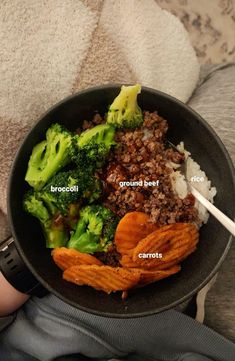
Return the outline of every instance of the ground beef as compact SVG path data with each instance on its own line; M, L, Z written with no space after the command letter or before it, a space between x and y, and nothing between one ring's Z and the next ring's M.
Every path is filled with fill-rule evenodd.
M168 129L167 121L158 115L157 112L144 112L144 122L142 127L135 130L124 130L116 132L116 141L118 145L108 160L108 166L104 172L105 176L106 190L104 200L104 204L112 210L119 216L124 216L127 212L134 211L142 211L150 215L151 221L160 225L168 224L178 222L193 222L198 220L198 213L194 205L194 198L191 194L182 200L177 196L173 190L170 175L173 169L169 166L169 162L180 163L184 160L184 155L171 148L166 148L165 141L165 136ZM135 182L133 181L159 181L159 185L155 187L132 187L128 186L120 187L119 182L124 181Z
M119 261L121 256L117 251L115 245L111 245L107 252L99 252L95 253L95 257L105 264L113 267L117 267L121 265L120 264Z
M95 113L95 114L92 119L88 121L89 120L84 120L81 126L76 129L76 133L79 135L84 131L88 129L90 129L97 125L104 123L105 123L105 121L101 116L99 113Z
M159 116L157 112L150 112L146 111L144 114L144 121L142 127L135 130L121 130L116 132L116 137L117 146L110 155L105 167L98 171L97 175L101 178L103 185L103 198L101 202L119 216L124 216L127 212L134 211L141 211L149 214L152 222L162 225L178 222L198 222L198 212L194 205L195 201L194 197L190 194L183 200L178 197L173 190L170 176L172 169L170 162L178 163L179 164L184 161L184 155L167 146L166 141L166 135L168 128L167 120ZM159 181L159 186L153 187L120 187L119 183L122 181ZM84 121L82 127L77 130L78 134L97 125L106 122L97 112L91 121ZM117 262L115 257L109 252L109 258ZM106 257L108 253L101 253L98 257Z

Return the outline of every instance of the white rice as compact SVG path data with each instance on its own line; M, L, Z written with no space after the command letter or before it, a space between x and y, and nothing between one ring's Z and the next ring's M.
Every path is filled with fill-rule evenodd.
M211 182L208 178L205 172L201 169L199 164L192 159L191 155L184 147L184 143L182 142L176 147L179 151L185 154L186 166L186 177L189 182L195 188L207 199L213 203L213 200L217 192L215 187L211 187ZM172 162L168 165L175 169L171 176L172 185L175 191L181 199L184 199L190 191L188 189L185 177L179 170L180 165ZM195 203L195 207L198 209L199 217L201 224L206 223L208 220L209 215L205 207L203 206L196 200Z

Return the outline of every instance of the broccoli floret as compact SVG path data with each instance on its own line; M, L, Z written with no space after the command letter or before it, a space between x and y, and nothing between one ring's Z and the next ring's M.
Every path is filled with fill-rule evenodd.
M32 190L30 190L25 194L23 202L24 208L27 212L31 214L35 217L39 219L39 221L43 223L48 221L50 218L50 214L47 208L46 208L41 200L37 198L36 193Z
M115 144L113 140L114 138L114 132L115 132L114 128L106 124L101 124L96 126L81 133L81 134L78 139L78 146L81 147L85 146L85 145L89 144L90 141L94 141L98 144L102 143L108 147L109 147L114 144Z
M50 214L54 214L53 215L59 212L59 209L57 205L57 201L53 194L45 191L39 191L41 192L37 192L37 196L45 205L50 213Z
M53 207L56 206L63 215L67 215L69 205L77 202L86 199L88 203L91 203L99 198L102 191L101 182L94 176L85 171L79 170L72 170L68 171L60 172L53 176L48 184L44 186L40 193L40 198L47 204L48 208L53 210Z
M35 146L30 157L26 174L25 179L35 190L40 190L54 174L58 172L62 168L68 164L71 160L72 142L73 135L67 130L59 124L55 123L47 130L46 135L46 140L44 140L40 143Z
M56 207L47 208L47 204L44 204L43 200L39 198L37 193L31 190L25 194L23 202L24 209L39 220L44 234L46 239L46 244L47 248L53 248L65 246L68 240L69 236L68 232L63 220L63 217L61 217Z
M67 246L69 248L74 248L84 253L90 253L107 251L108 247L112 243L114 236L115 231L119 220L117 216L113 214L110 210L101 205L91 205L83 208L80 212L80 216L75 232L73 232Z
M116 127L117 128L128 128L133 129L138 127L142 125L143 121L143 115L141 110L137 102L137 96L141 91L141 85L137 84L133 86L122 86L119 94L114 100L112 104L110 105L107 116L107 123Z
M79 169L86 169L86 171L91 172L103 166L106 159L112 146L115 145L114 137L115 135L115 130L112 126L105 124L101 124L96 126L91 129L84 131L81 135L74 138L76 143L76 147L74 147L73 159L77 165Z

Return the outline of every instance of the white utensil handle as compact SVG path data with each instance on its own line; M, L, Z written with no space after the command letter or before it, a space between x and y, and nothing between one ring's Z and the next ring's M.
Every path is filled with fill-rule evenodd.
M196 199L215 217L225 228L229 230L230 233L234 236L235 236L235 222L234 222L217 208L210 202L198 191L192 186L190 184L191 190L191 192Z

